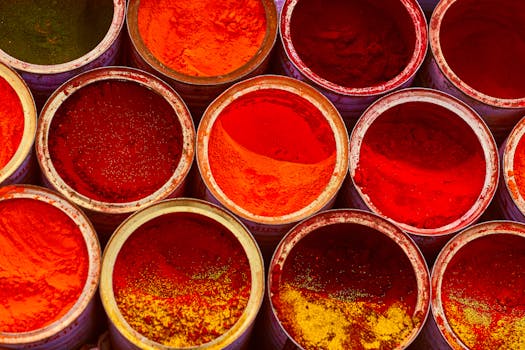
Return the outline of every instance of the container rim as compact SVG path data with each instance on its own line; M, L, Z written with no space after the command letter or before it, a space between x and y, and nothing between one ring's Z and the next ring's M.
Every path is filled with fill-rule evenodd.
M441 334L452 348L460 350L468 349L454 332L451 327L446 317L443 306L442 299L442 279L447 268L452 259L459 250L465 247L474 240L492 235L512 235L519 236L525 239L525 225L522 223L503 220L496 220L481 223L471 226L459 233L449 241L448 241L439 254L432 269L431 280L432 295L431 300L431 308L434 319Z
M101 268L101 248L95 230L93 226L83 211L60 194L46 188L32 185L11 185L0 188L0 202L15 199L30 199L39 201L50 205L60 210L68 216L79 228L84 240L86 249L89 259L88 274L82 291L78 299L68 312L59 319L52 323L42 328L33 331L13 333L4 332L0 332L0 348L3 345L19 345L28 344L48 339L57 335L67 327L77 320L87 307L93 298L98 288Z
M223 209L208 202L192 198L177 198L161 201L137 212L128 217L117 229L110 239L104 252L101 273L100 296L108 317L118 331L130 342L135 346L145 349L170 350L175 348L151 341L133 329L125 320L118 308L113 291L113 269L119 253L127 239L143 224L155 218L172 213L191 213L211 219L223 226L234 235L241 245L248 259L251 275L251 290L247 306L243 313L234 325L227 332L210 342L197 346L183 348L187 349L223 349L248 331L253 323L262 304L264 293L264 266L261 252L253 237L241 222Z
M381 95L400 87L414 77L416 73L423 63L428 47L428 35L427 22L423 12L417 1L413 0L399 0L406 10L409 17L411 19L414 31L415 41L412 55L405 67L399 74L388 81L383 83L368 87L356 88L342 86L329 81L321 77L306 66L293 46L291 35L291 22L294 8L300 0L286 0L281 13L279 25L280 29L280 38L286 55L295 68L301 72L308 80L321 87L335 93L347 96L372 96Z
M18 59L8 54L0 48L0 61L4 62L23 74L28 73L44 75L60 74L86 66L95 60L111 47L118 38L122 30L124 24L125 16L126 0L112 0L113 4L113 16L112 21L103 39L91 50L82 56L71 61L65 63L45 65L29 63Z
M459 90L466 95L477 101L494 107L514 109L525 108L525 97L514 99L507 99L490 96L475 89L462 80L451 68L446 61L441 45L440 32L443 20L451 6L461 0L442 0L437 5L431 17L429 29L429 37L430 47L439 69L450 83Z
M344 123L338 111L328 99L308 84L288 77L275 75L260 75L235 84L220 95L210 104L204 113L197 131L197 151L196 158L199 172L207 189L221 204L238 216L252 222L275 226L296 222L324 208L336 195L342 184L348 170L348 134ZM210 134L215 122L226 107L241 96L266 89L275 89L289 92L305 99L316 107L324 116L332 131L336 146L336 155L335 166L330 179L322 193L312 202L307 206L292 213L279 216L265 216L253 214L232 201L220 188L213 176L209 162L208 149Z
M506 141L503 146L502 165L502 172L504 184L501 185L509 194L512 201L523 215L525 215L525 200L520 191L516 179L516 172L514 168L514 162L516 150L525 133L525 115L514 127L511 131Z
M195 129L191 115L183 100L173 88L155 76L140 70L128 67L114 67L109 66L94 69L78 75L66 82L54 92L43 107L38 121L35 147L40 168L46 180L67 198L81 207L96 212L108 214L119 214L130 213L167 197L181 186L188 175L192 164L195 152ZM49 139L49 130L55 114L59 107L73 94L88 85L101 81L123 81L136 84L155 93L164 99L173 108L173 112L181 126L182 138L182 152L180 161L170 179L160 188L151 194L141 199L132 202L116 203L104 202L93 199L79 193L62 179L54 166L50 155L48 143Z
M266 34L256 54L247 62L242 66L227 74L216 76L194 76L181 73L167 66L154 56L143 41L138 28L138 11L141 0L130 0L128 6L126 20L131 46L140 57L144 61L155 71L161 75L179 82L199 86L226 85L242 79L248 76L256 70L267 58L271 52L277 37L277 10L273 0L260 0L264 7L266 18Z
M25 160L31 153L36 134L37 114L35 103L32 93L26 83L16 71L4 64L0 62L0 77L6 80L16 93L21 103L24 121L24 128L21 141L15 153L5 166L0 169L0 185L8 181L11 175L15 173L18 168L22 165Z
M380 214L381 212L355 182L355 173L359 163L361 147L366 133L372 124L386 111L393 107L409 102L420 102L439 105L451 112L466 123L476 136L483 151L486 167L486 174L483 186L476 202L470 209L459 218L448 224L437 228L427 229L413 226L387 218L407 232L419 236L428 236L437 237L447 235L459 231L477 220L483 213L490 203L497 189L499 178L499 160L497 147L493 136L483 119L468 105L454 97L440 91L426 88L409 88L393 92L377 100L364 112L354 128L350 138L350 161L349 172L352 184L367 207L374 212Z
M397 226L376 214L358 209L331 209L316 214L295 225L282 239L275 250L270 263L266 288L273 317L279 322L280 328L286 335L298 348L303 349L290 335L284 328L279 320L273 301L273 284L279 282L274 275L276 271L278 276L282 270L288 256L298 242L312 232L322 227L337 224L357 224L371 228L389 238L401 248L411 263L417 283L418 295L413 317L417 316L420 320L419 326L414 328L403 344L395 349L399 350L403 349L414 341L421 331L430 311L430 275L428 266L419 248L411 238Z

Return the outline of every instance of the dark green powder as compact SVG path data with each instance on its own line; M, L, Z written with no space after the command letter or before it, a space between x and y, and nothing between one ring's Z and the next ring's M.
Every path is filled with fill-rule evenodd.
M59 64L74 60L89 52L101 42L109 29L113 16L113 0L0 0L0 49L18 59L29 63L45 65Z

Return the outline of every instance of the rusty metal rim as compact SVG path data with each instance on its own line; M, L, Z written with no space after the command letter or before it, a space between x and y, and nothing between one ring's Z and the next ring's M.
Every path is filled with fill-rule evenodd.
M24 122L24 128L22 138L17 150L9 162L2 168L0 168L0 185L14 173L31 153L35 138L37 119L37 113L35 103L31 92L25 82L16 71L0 62L0 78L4 78L14 90L20 100L22 106Z
M123 27L125 19L126 0L112 0L114 5L113 8L113 18L109 28L106 34L102 40L97 46L83 56L71 61L59 64L46 65L34 64L22 61L8 54L0 49L0 60L21 72L25 72L34 74L49 75L63 73L80 68L87 65L95 60L108 50L119 37Z
M422 102L436 104L452 112L469 126L475 134L483 150L486 166L486 175L483 187L476 203L461 217L453 222L441 227L430 229L419 228L388 218L407 232L416 235L438 237L456 232L471 224L481 216L490 203L497 189L499 178L499 158L496 144L491 133L483 119L471 108L460 100L441 91L424 88L409 88L390 93L373 103L363 114L354 128L350 138L350 177L360 197L373 212L381 214L380 210L373 204L368 196L364 194L359 186L354 182L355 172L359 162L360 151L363 139L368 129L383 112L395 106L408 102Z
M197 131L197 152L196 156L199 172L208 190L228 209L237 215L252 222L270 225L279 225L297 222L320 210L335 197L342 184L348 170L348 133L339 112L328 99L308 84L288 77L275 75L261 75L235 84L224 92L211 103L204 113ZM215 122L224 108L237 98L246 94L263 89L277 89L290 92L306 99L322 112L333 133L336 145L336 157L335 166L331 178L320 196L307 206L292 213L280 216L263 216L253 214L232 201L220 188L214 178L209 164L208 147L210 133Z
M79 228L84 239L89 259L89 264L87 278L85 282L84 287L77 301L67 313L59 319L45 327L33 331L14 333L0 332L0 348L2 344L13 345L27 345L35 342L44 341L59 334L61 331L73 323L84 311L93 298L98 288L101 268L101 248L94 228L82 210L61 195L46 188L32 185L11 185L0 188L0 201L23 198L37 200L51 205L65 213ZM80 323L79 327L83 327Z
M381 95L398 88L413 78L423 63L428 49L428 32L426 19L422 10L417 1L413 0L399 0L406 10L408 15L412 21L414 29L415 40L413 52L410 60L402 71L390 80L384 83L370 87L356 88L344 87L324 79L308 68L299 56L294 47L291 37L291 28L290 24L294 8L300 0L286 0L283 7L279 24L281 41L286 55L295 68L299 70L308 80L330 91L347 96L370 96Z
M251 276L251 288L249 300L245 310L234 326L221 336L210 342L197 346L183 348L187 349L212 349L217 350L225 348L248 331L255 320L261 306L264 294L264 267L262 255L253 237L241 222L223 209L205 201L189 198L176 198L162 201L133 214L120 225L110 239L104 252L101 275L100 294L103 306L109 319L126 340L134 345L143 349L167 350L175 348L157 343L146 338L132 328L125 320L118 308L113 291L113 269L119 252L126 241L138 227L151 220L166 214L175 213L193 213L213 220L222 225L227 229L237 238L244 250L249 261Z
M71 201L84 208L97 212L108 214L130 213L167 197L184 183L192 165L195 152L195 128L189 111L184 102L175 90L166 83L151 74L129 67L102 67L85 72L69 80L56 90L44 106L40 115L37 127L35 147L39 164L43 174L49 182ZM167 101L172 107L175 115L180 125L183 138L182 153L178 166L168 181L160 188L151 194L139 200L125 203L114 203L104 202L92 199L77 192L60 177L53 164L49 153L48 140L49 130L55 113L63 102L71 95L85 86L95 82L111 80L124 81L138 84L156 93Z
M272 286L275 281L272 277L274 270L282 271L288 255L299 241L315 230L328 225L349 223L363 225L374 229L394 241L404 252L412 265L417 282L418 296L413 315L419 314L423 315L421 322L418 327L414 328L410 335L396 350L403 349L415 340L421 331L429 314L431 293L430 288L430 273L426 262L419 248L410 237L397 226L376 214L370 212L354 209L331 209L314 215L294 226L282 239L274 252L270 263L266 288L273 316L279 322L280 328L286 335L298 348L303 349L290 335L284 328L279 320L272 298Z

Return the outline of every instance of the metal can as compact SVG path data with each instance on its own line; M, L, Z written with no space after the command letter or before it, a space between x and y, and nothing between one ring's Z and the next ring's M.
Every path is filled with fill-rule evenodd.
M113 348L118 349L175 349L180 347L172 347L158 343L146 337L130 326L122 314L116 300L114 288L114 270L123 247L140 227L154 220L161 219L169 215L178 214L184 215L191 214L197 220L206 220L221 227L230 232L234 240L238 242L238 247L242 249L240 253L246 256L250 273L250 287L249 298L241 316L231 328L213 340L203 344L192 346L191 349L245 349L255 320L262 302L264 293L264 268L261 253L255 241L245 226L233 216L219 207L203 201L187 198L178 198L163 201L141 210L128 218L115 232L111 238L104 253L102 267L100 293L103 305L109 320L109 332ZM191 252L194 247L190 245L181 248ZM215 290L212 295L218 296ZM177 257L182 259L183 254ZM209 251L214 251L212 246Z
M15 71L1 63L0 64L0 79L4 79L13 89L16 93L20 101L22 107L24 122L24 128L22 138L17 150L9 162L2 168L0 168L0 186L17 183L29 183L36 179L35 173L37 168L33 152L33 144L35 139L37 115L35 104L31 92L21 77Z
M522 332L523 327L515 324L524 318L522 308L517 305L506 306L521 295L521 289L512 289L513 280L523 281L521 274L523 263L523 253L525 245L525 226L521 223L506 221L490 221L473 226L461 232L447 243L439 255L434 266L431 279L432 291L431 307L432 313L415 345L415 349L428 350L494 348L516 349L523 344ZM511 278L504 272L497 272L505 264L509 266L508 270ZM476 284L481 285L480 289L472 288ZM459 310L457 304L464 304Z
M168 67L152 54L145 44L139 32L138 19L138 12L141 0L131 0L128 5L127 16L127 25L130 41L130 47L129 58L132 65L157 75L174 87L181 95L192 112L193 117L196 123L200 120L202 114L210 102L235 82L264 73L268 67L270 55L277 36L277 12L274 0L260 0L264 7L266 18L266 34L258 51L247 63L232 72L218 76L192 76L178 72Z
M515 162L519 161L517 153L517 148L522 140L525 133L525 118L522 118L512 130L507 138L500 148L501 168L501 182L498 188L496 199L501 213L505 219L514 221L525 222L525 200L521 194L517 179L521 175L515 166Z
M93 222L100 236L101 241L105 242L114 229L130 214L153 203L167 198L180 196L184 193L187 176L193 163L195 143L195 129L189 112L179 95L167 84L151 74L131 68L123 67L105 67L92 70L76 77L69 81L54 92L44 107L40 116L37 129L36 146L37 157L43 176L43 180L48 186L57 190L84 210ZM168 104L171 109L176 121L180 125L181 153L180 160L173 173L163 185L152 193L140 199L127 202L113 203L90 198L74 189L59 175L50 154L49 141L50 128L58 110L72 96L93 84L103 82L126 82L143 89L145 93L157 95Z
M331 102L312 87L300 81L286 77L266 75L253 78L239 83L231 87L212 102L204 114L197 133L197 163L199 172L197 196L225 207L239 217L255 236L263 251L264 258L269 258L278 242L287 231L297 222L321 210L331 207L346 175L348 167L348 135L344 124L339 114ZM221 189L211 168L209 151L210 135L222 112L239 99L252 94L266 91L289 94L300 99L302 105L312 105L315 110L321 114L322 123L326 123L328 132L332 135L326 135L327 139L333 137L334 141L335 164L325 188L319 189L320 194L308 204L290 213L275 215L263 215L255 213L235 202ZM281 130L294 136L294 129ZM298 108L303 108L299 103Z
M282 45L277 53L281 68L284 74L310 83L333 102L341 114L348 129L351 130L361 113L373 102L383 95L398 89L411 86L417 71L422 64L427 50L427 38L428 34L426 18L416 0L409 0L388 1L381 4L383 9L387 9L389 16L410 29L406 31L406 42L410 41L414 43L411 49L409 61L399 74L384 83L363 87L348 87L336 84L320 76L304 63L294 46L294 42L292 38L292 26L294 15L294 10L301 5L308 6L307 1L293 0L287 0L284 4L279 24ZM328 8L331 3L325 3ZM329 54L338 54L334 52Z
M95 334L98 324L98 308L95 296L99 283L101 259L101 250L96 233L91 223L82 211L62 196L48 189L30 185L11 185L0 188L0 201L8 201L14 199L29 199L49 204L65 213L79 228L85 242L89 263L87 278L80 296L71 309L61 318L47 326L30 332L12 333L0 332L0 349L21 349L54 350L70 349L78 347L90 340Z
M524 56L518 56L513 52L506 52L511 47L517 47L514 39L509 39L515 30L519 33L523 19L522 15L525 9L522 2L508 1L496 3L489 1L453 0L443 0L436 7L430 21L429 37L431 52L428 56L421 72L421 81L425 86L444 91L464 101L478 112L486 122L493 133L498 142L503 141L511 129L525 113L525 93L520 96L498 96L492 91L481 91L479 86L474 87L475 83L471 75L467 76L464 70L473 62L485 55L474 50L488 50L494 52L505 52L506 62L495 60L481 71L477 70L475 74L483 79L486 84L494 87L501 86L501 81L489 81L493 76L487 77L487 69L505 71L514 62L511 67L520 66ZM452 46L457 47L457 56L465 59L465 68L455 63L455 67L451 66L452 60L452 49L444 49ZM491 41L483 42L478 31L484 31L492 36ZM505 20L506 26L499 26L501 32L493 31L491 25ZM509 81L508 75L521 76L519 72L515 71L499 79L503 81ZM465 47L465 42L471 42L473 46L469 48ZM480 39L475 43L469 40L473 37ZM458 40L463 40L459 47ZM444 32L448 33L445 37Z
M39 111L51 93L66 81L83 72L98 67L112 65L116 62L120 45L122 28L124 24L125 18L126 0L107 0L113 2L113 17L109 28L106 34L100 43L93 49L81 57L65 63L50 65L41 65L22 61L9 55L0 49L0 61L14 68L22 77L26 81L34 96Z
M343 188L341 198L346 206L372 211L384 216L393 221L412 237L418 245L427 259L431 263L441 248L454 234L475 222L483 213L490 203L496 191L498 182L498 155L495 142L487 126L475 111L462 102L440 91L420 88L411 88L392 93L382 98L368 108L358 122L352 133L350 140L350 177ZM443 222L439 227L428 228L418 227L413 224L397 220L383 214L370 197L356 181L356 171L359 166L363 141L376 121L388 112L407 104L422 103L443 111L442 121L455 119L468 130L472 133L474 142L479 142L480 151L484 160L485 173L479 194L473 205L464 212L459 218L447 223ZM433 128L433 124L429 121L428 128ZM421 111L421 121L426 117ZM404 176L402 173L394 176Z
M405 349L412 343L422 328L429 311L430 297L430 280L428 268L422 255L415 243L398 227L374 214L358 210L338 209L321 212L303 221L290 230L279 244L270 264L267 290L269 301L261 322L264 334L261 341L266 349L313 349L317 348L352 349L371 348ZM398 331L404 329L403 335L394 335L396 331L388 332L388 316L382 319L381 312L368 318L362 315L370 311L376 301L386 309L397 305L400 317L393 323ZM278 294L289 293L288 288L296 291L289 296L291 303L305 303L296 307L293 312L284 308L286 297ZM402 317L399 302L410 304L410 310ZM384 322L379 335L372 325L380 319ZM338 309L346 304L348 309L337 318ZM327 306L323 312L323 301L335 303L333 307ZM389 292L396 295L391 299L385 295ZM308 333L316 333L312 339L308 339ZM380 259L392 259L390 264ZM292 327L295 321L298 327Z

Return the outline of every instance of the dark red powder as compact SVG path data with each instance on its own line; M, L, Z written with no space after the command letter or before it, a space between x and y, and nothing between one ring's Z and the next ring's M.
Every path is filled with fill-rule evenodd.
M345 349L365 349L364 343L376 344L374 348L389 349L397 347L403 341L386 322L382 325L383 337L375 332L382 332L370 325L383 315L390 314L387 310L393 307L399 312L396 327L412 329L412 321L402 324L400 313L405 312L409 320L412 316L417 302L418 290L414 270L406 254L392 239L369 227L356 224L345 223L324 226L310 233L294 246L285 261L280 274L272 274L272 301L279 317L288 333L306 349L319 349L338 348L343 344ZM312 302L321 305L343 305L346 321L351 322L351 326L341 330L342 324L321 325L317 328L311 328L315 321L301 320L301 316L288 315L291 313L299 315L306 312L312 307ZM281 293L289 293L290 289L306 301L300 302L301 308L290 309L291 301ZM317 317L321 320L326 316L313 314L306 318ZM331 331L324 333L330 326L334 335L330 336ZM363 319L350 319L358 315ZM327 311L330 315L334 310L329 308ZM310 333L315 335L308 340ZM413 319L415 323L423 321ZM334 344L334 338L340 339ZM312 338L319 341L313 343Z
M202 216L190 213L171 213L156 218L144 224L136 230L124 244L118 255L113 272L113 286L117 303L124 317L131 326L151 340L178 348L201 345L218 337L234 325L245 310L251 289L251 273L246 253L241 245L231 232L215 221Z
M415 45L415 32L407 11L399 1L381 1L378 7L377 2L357 0L300 0L293 11L290 26L293 45L299 56L308 68L321 77L340 86L355 88L362 88L381 84L397 76L409 62Z
M78 192L90 198L105 202L130 202L146 197L160 188L173 174L181 158L182 142L181 126L173 109L167 101L154 92L136 83L115 80L93 83L82 88L67 99L58 109L51 124L49 132L49 150L54 167L65 182Z
M381 214L396 221L420 228L437 228L451 223L465 214L475 203L482 190L486 174L486 165L481 144L472 130L464 121L450 111L440 106L423 102L409 102L390 108L374 121L364 136L360 152L359 163L355 172L354 180L356 184Z
M465 344L471 349L477 350L486 349L517 349L523 346L525 326L525 238L516 235L504 234L496 234L475 239L460 249L451 260L444 273L442 281L442 300L445 314L454 331Z
M440 42L444 57L451 69L466 83L475 89L490 96L509 99L520 98L525 98L525 2L521 0L507 0L495 1L489 0L462 0L454 3L444 16L440 31Z

